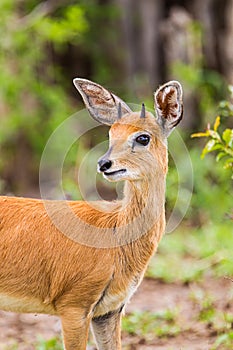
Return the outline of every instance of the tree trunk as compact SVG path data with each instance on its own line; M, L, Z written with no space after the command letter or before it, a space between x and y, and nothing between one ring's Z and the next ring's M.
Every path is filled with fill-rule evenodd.
M225 29L219 30L218 40L219 46L219 54L220 62L222 69L223 73L227 79L228 83L233 84L233 1L229 0L227 3L225 13Z
M160 53L159 50L159 21L161 17L161 0L154 1L154 0L139 1L131 0L115 0L120 8L122 16L123 44L126 54L126 72L129 89L139 96L148 95L161 81Z

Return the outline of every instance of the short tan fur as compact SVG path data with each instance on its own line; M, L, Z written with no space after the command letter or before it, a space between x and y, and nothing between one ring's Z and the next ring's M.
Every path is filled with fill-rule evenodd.
M61 318L65 350L86 350L90 325L99 350L121 350L121 318L125 305L140 284L149 261L156 249L165 229L165 181L167 170L167 137L182 118L182 90L180 84L175 81L168 82L157 90L154 97L156 117L148 112L132 112L126 103L96 83L83 79L75 79L74 84L81 94L91 116L100 122L111 126L109 134L110 138L109 150L98 162L98 169L108 181L125 181L123 200L111 202L98 201L92 204L82 201L68 201L64 204L72 210L73 216L80 221L70 220L63 208L64 202L11 197L0 197L0 308L7 311L41 313L57 315ZM74 236L61 232L56 222L75 233ZM82 237L91 237L91 244L83 244ZM79 222L85 225L79 226Z

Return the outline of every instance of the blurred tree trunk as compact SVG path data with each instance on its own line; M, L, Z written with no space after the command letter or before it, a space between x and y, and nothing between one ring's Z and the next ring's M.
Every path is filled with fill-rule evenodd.
M217 33L218 50L218 54L220 63L220 67L222 72L230 84L233 84L233 0L227 0L224 13L224 20L222 24ZM218 11L221 11L220 5Z
M163 38L163 44L165 64L167 69L166 74L166 79L177 79L176 76L180 73L175 71L174 64L181 63L186 64L198 69L201 56L201 39L190 30L193 20L189 13L182 7L174 6L170 10L168 18L164 20L161 29L161 34ZM194 116L198 116L198 107L196 91L186 85L184 96L185 117L182 123L182 126L189 129L192 129L196 127L198 123L198 118L194 118Z
M120 8L122 21L122 34L124 50L125 50L127 79L129 88L134 91L138 95L146 95L162 81L160 62L159 41L159 22L161 18L162 0L147 0L145 1L141 0L137 1L131 0L116 0L116 2Z
M142 0L138 2L139 6L139 11L141 15L141 51L140 53L142 70L145 71L148 76L150 84L154 87L154 85L158 85L162 78L161 74L160 61L160 57L161 53L159 49L160 45L160 33L159 29L161 18L161 1L148 0L146 1Z
M218 64L216 49L216 34L214 29L215 27L215 14L213 8L213 0L196 0L191 2L190 1L189 10L192 15L194 19L200 22L203 30L203 43L202 41L203 49L203 54L205 58L205 62L204 63L207 67L212 69L216 69ZM225 1L220 0L222 4Z
M189 8L190 12L193 13L194 18L200 22L203 28L203 52L205 60L205 66L211 69L217 70L225 76L229 83L233 83L233 0L196 0L191 2Z

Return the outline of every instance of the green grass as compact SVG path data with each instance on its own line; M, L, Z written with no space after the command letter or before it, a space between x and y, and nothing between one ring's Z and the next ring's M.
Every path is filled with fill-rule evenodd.
M123 331L131 335L136 335L138 336L146 341L150 341L155 339L155 337L173 337L180 333L180 329L176 322L178 311L174 310L167 309L160 312L150 312L146 311L142 312L136 311L125 316L122 321L122 327Z
M216 307L214 298L206 293L203 289L198 289L191 294L190 298L198 308L197 321L202 322L211 332L217 336L215 341L213 345L210 350L232 350L233 332L233 313L221 310Z
M186 283L200 280L206 275L211 275L215 277L226 276L233 276L233 262L232 258L233 246L233 222L227 219L224 223L213 225L209 224L200 229L194 228L180 228L175 233L169 234L164 236L157 252L151 262L146 276L153 278L157 278L167 283L176 282L181 282Z
M35 345L35 350L63 350L62 341L60 337L55 337L48 340L42 339L44 338L39 337L38 340ZM18 350L19 346L19 344L18 343L14 343L8 345L3 348L5 350Z
M224 333L218 336L216 341L214 345L210 350L230 350L232 349L233 337L233 331L231 331L227 333Z
M39 339L36 345L36 350L63 350L62 342L60 338L56 337L55 337L48 340L44 340L43 338Z
M182 283L199 282L207 276L211 276L215 278L225 276L231 279L233 275L233 222L229 220L225 220L220 223L208 224L201 228L192 228L182 227L172 234L165 235L160 245L157 254L153 257L146 275L152 278L157 278L167 283ZM201 322L204 326L209 328L216 335L216 339L210 350L231 350L233 341L233 313L227 312L217 309L213 296L208 295L204 290L200 288L191 294L189 299L198 307L197 322Z

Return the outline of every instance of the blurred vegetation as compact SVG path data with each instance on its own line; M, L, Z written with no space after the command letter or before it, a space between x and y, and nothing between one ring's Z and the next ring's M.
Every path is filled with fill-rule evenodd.
M154 340L155 337L164 338L168 337L172 337L178 335L180 331L179 327L176 324L176 320L178 312L177 310L171 310L167 309L160 312L153 313L148 311L140 312L136 311L128 315L122 321L122 329L126 332L131 335L136 335L145 341L149 341Z
M189 34L191 38L191 44L195 53L189 63L178 61L172 62L170 68L171 74L176 77L176 79L181 81L184 89L184 95L194 95L197 103L196 110L197 115L192 116L194 127L205 122L214 115L218 106L218 101L225 98L227 94L227 87L226 80L223 75L216 70L214 70L206 66L206 59L203 51L202 51L200 46L204 39L204 34L202 24L196 21L192 21L188 27ZM202 119L198 118L198 114L202 116ZM187 109L191 107L188 105Z
M86 40L95 43L94 37L96 33L89 25L94 18L97 23L102 17L111 15L111 6L106 6L101 11L96 2L92 1L88 4L84 1L69 5L61 2L42 2L33 0L18 2L11 0L3 0L0 4L0 29L3 34L0 39L0 82L1 86L0 103L0 116L1 120L0 137L1 156L0 161L0 173L4 175L0 183L0 190L11 191L15 193L28 191L28 187L38 186L38 166L41 155L47 140L56 127L68 116L72 114L75 110L65 88L67 84L71 85L71 81L66 80L61 66L57 62L59 55L66 50L69 45L86 47ZM93 44L88 46L89 53L98 67L99 64L97 46ZM108 67L102 62L102 67ZM101 69L95 68L100 73Z
M147 273L148 277L158 278L167 283L175 282L188 283L201 280L207 276L220 277L233 275L232 252L233 243L232 228L232 223L228 220L219 224L213 223L207 224L201 228L197 228L183 227L177 230L176 233L165 236L160 245L158 254L153 258Z
M48 340L44 340L43 338L39 339L39 340L36 345L36 350L62 350L63 348L62 342L60 338L56 337Z
M1 15L0 28L2 35L0 41L0 74L1 96L0 102L1 116L0 141L1 150L0 171L12 186L11 191L17 191L12 173L16 172L24 191L27 186L33 185L26 179L21 179L28 174L27 170L28 166L33 177L37 178L38 166L35 165L39 160L47 139L52 132L72 111L67 94L62 86L62 78L58 68L48 56L52 54L50 46L52 42L57 48L73 37L72 32L83 34L87 29L84 13L78 5L67 7L64 14L53 18L44 18L45 9L42 4L32 11L35 5L34 1L22 3L9 0L3 0L0 4L0 11ZM79 18L78 26L74 16ZM33 11L28 15L24 14ZM61 20L60 16L65 17ZM24 4L26 8L22 8Z
M130 52L125 53L123 45L117 45L123 40L121 29L122 8L115 2L107 1L101 4L96 0L72 2L54 1L41 2L37 0L26 0L18 2L11 0L2 0L0 6L0 29L3 34L0 39L0 81L1 85L0 104L0 119L1 123L0 134L0 192L20 194L26 193L38 195L38 170L40 158L48 138L58 125L79 108L73 96L79 98L76 92L71 93L71 76L84 74L106 86L113 85L115 79L118 83L118 89L116 93L123 97L132 96L132 92L126 89L126 82L124 78L125 62ZM226 86L224 78L219 72L206 68L205 57L201 48L204 37L203 24L195 20L189 22L187 29L190 42L195 53L190 62L176 60L168 69L169 74L180 80L184 86L185 91L199 91L195 96L199 105L199 117L204 115L202 123L211 114L213 115L216 108L216 100L224 98L226 91ZM92 132L73 146L67 157L64 168L64 183L65 191L74 198L81 198L75 181L71 180L74 176L72 168L78 169L84 156L88 149L96 145L102 138L92 141ZM135 73L135 82L139 87L138 94L145 99L148 107L152 107L152 97L142 85L143 79L140 71ZM135 17L133 23L139 25L142 19ZM107 186L98 178L99 187ZM92 163L96 162L97 156L92 154ZM77 65L75 61L74 50L78 58ZM184 138L188 138L187 134L183 134ZM173 168L170 173L172 178Z
M155 86L148 88L150 79L142 68L147 54L142 50L129 52L123 42L121 15L121 10L115 1L82 0L78 1L51 1L41 2L37 0L1 0L0 7L0 121L0 193L39 196L38 174L41 155L49 136L67 117L84 107L76 92L72 90L71 78L77 75L93 80L107 87L114 88L114 92L122 98L139 101L143 98L148 108L153 104L151 91ZM159 55L159 65L153 84L161 83L166 79L174 78L181 81L186 99L184 121L187 114L191 115L191 123L180 132L187 146L193 169L193 191L190 205L182 224L173 234L164 236L157 254L152 260L146 276L168 283L188 283L201 281L207 276L220 277L233 275L232 253L233 249L232 175L233 149L232 120L233 116L232 101L228 98L226 73L209 64L202 45L208 42L204 30L205 24L196 19L191 21L185 30L191 41L190 45L195 53L190 59L176 59L170 64L162 49L154 48ZM122 191L120 186L116 188L106 183L98 174L95 178L96 161L107 144L100 150L97 146L107 138L107 128L100 126L80 138L70 149L64 162L63 175L63 188L69 198L79 199L84 196L77 184L77 174L82 165L87 188L85 194L88 199L96 199L95 188L105 198L112 198ZM165 309L163 313L131 313L123 322L124 333L137 335L145 341L154 336L174 336L181 331L176 322L177 314ZM189 176L179 143L172 134L168 146L177 152L177 161L181 162L183 181L181 188L181 201L177 203L180 177L174 160L170 159L170 167L167 180L167 212L168 218L176 204L178 215L182 215L182 210L187 193ZM217 329L218 337L213 349L219 349L232 344L231 315L225 315L226 328ZM218 317L210 300L205 297L197 299L201 306L200 319L205 322ZM46 342L42 339L37 342L36 349L61 349L61 340L53 339ZM207 122L214 126L195 136L208 138L207 144L190 140L190 134L201 129ZM128 55L139 68L130 75L126 70ZM133 13L130 23L136 25L140 22L139 13ZM203 156L210 154L204 161L200 160L201 151ZM140 42L138 26L135 34ZM57 151L63 147L62 138ZM160 45L167 42L159 38ZM69 132L62 137L69 139ZM216 152L216 164L212 151ZM130 45L138 44L136 39Z
M217 151L216 161L217 162L224 158L224 168L229 169L233 172L233 129L227 128L221 131L220 130L221 120L221 116L217 116L214 123L213 129L211 129L209 123L206 130L207 131L192 134L192 137L198 137L200 138L205 137L209 139L209 140L204 147L202 151L201 158L204 158L206 154L212 152ZM227 117L233 117L233 106L232 101L222 101L219 106L220 111L222 116ZM229 89L231 92L231 99L233 99L233 86L230 86ZM232 177L233 178L233 173Z

